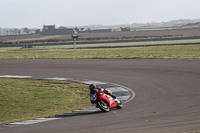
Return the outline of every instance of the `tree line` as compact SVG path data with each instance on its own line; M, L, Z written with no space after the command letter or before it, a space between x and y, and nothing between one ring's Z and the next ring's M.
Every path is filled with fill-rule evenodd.
M20 28L1 28L0 26L0 36L13 35L19 35L30 34L35 33L36 29L34 28L26 28L28 27Z

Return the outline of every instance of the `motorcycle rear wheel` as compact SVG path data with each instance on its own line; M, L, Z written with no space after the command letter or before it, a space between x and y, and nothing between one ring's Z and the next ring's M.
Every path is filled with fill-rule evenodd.
M110 111L110 108L108 102L104 100L102 100L103 101L103 103L100 100L97 102L97 104L100 109L105 112L109 112ZM105 103L103 104L103 103Z

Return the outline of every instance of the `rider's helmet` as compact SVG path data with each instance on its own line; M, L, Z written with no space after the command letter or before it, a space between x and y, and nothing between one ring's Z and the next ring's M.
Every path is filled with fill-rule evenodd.
M89 87L90 90L92 90L96 88L96 85L94 84L90 84Z

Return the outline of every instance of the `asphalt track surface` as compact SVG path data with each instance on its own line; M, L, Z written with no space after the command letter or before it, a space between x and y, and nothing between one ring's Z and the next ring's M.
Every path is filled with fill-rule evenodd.
M134 99L124 105L123 109L119 110L113 110L107 113L96 112L72 116L61 119L34 124L0 129L0 133L69 133L98 132L115 133L119 132L148 133L191 133L200 132L200 60L151 60L114 59L83 59L85 60L77 59L45 60L0 60L0 75L19 75L34 76L57 77L80 79L89 79L98 81L111 82L125 86L133 90L136 94Z

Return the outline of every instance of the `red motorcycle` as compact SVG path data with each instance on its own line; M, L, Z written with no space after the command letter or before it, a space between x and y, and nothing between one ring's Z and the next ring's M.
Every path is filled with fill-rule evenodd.
M122 103L119 99L115 98L113 98L109 95L110 91L107 95L105 92L100 89L96 89L94 93L92 94L91 95L91 99L90 99L93 104L96 104L96 107L100 108L101 110L105 112L109 112L110 110L110 109L114 108L121 109L123 107Z

